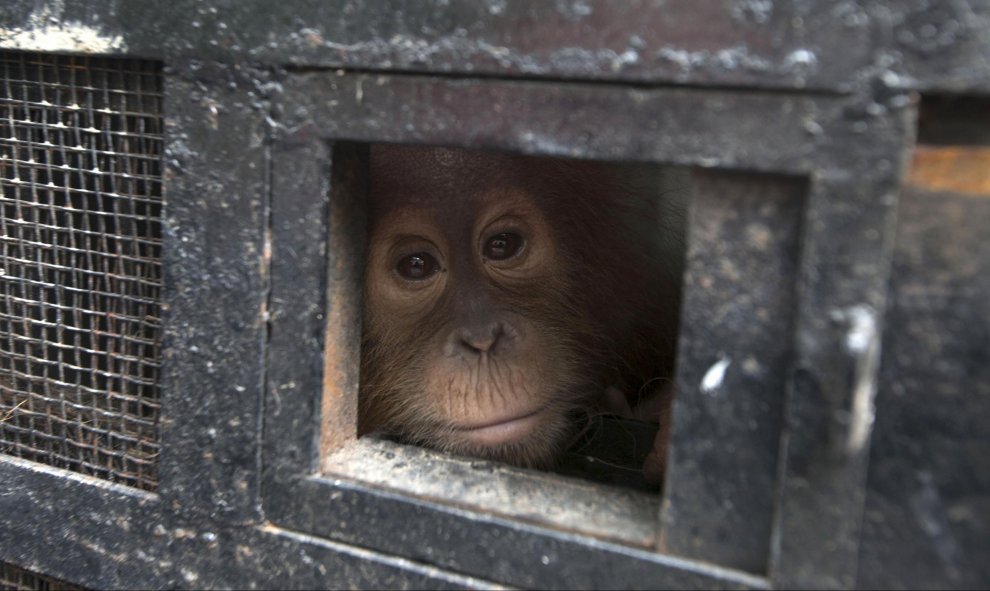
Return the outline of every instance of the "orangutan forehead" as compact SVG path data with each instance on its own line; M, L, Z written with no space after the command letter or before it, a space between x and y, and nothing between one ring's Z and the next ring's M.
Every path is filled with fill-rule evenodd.
M373 146L371 150L370 184L372 197L387 195L387 200L375 199L375 208L388 210L410 206L429 208L438 207L449 207L453 203L463 203L477 200L482 192L486 192L494 187L507 187L515 182L513 172L518 165L518 159L505 155L445 148L394 146Z

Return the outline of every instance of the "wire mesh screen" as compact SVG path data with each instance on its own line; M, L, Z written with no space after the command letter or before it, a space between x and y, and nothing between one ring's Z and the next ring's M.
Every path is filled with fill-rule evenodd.
M162 157L161 70L158 63L137 60L0 52L0 373L0 452L150 490L157 486L161 286L161 161Z
M0 591L83 591L84 588L53 578L20 568L14 565L0 562Z

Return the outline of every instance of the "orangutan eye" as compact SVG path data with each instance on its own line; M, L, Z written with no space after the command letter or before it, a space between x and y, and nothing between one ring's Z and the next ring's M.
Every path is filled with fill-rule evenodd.
M397 263L396 268L397 273L404 279L412 281L419 281L427 279L438 272L440 270L440 266L436 259L428 253L424 252L417 252L403 258Z
M487 259L498 261L509 259L518 254L524 243L523 239L520 235L510 232L502 232L489 238L485 244L483 250L483 256Z

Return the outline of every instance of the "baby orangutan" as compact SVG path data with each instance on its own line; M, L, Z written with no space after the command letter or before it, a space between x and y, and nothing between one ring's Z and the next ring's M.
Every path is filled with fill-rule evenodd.
M677 328L682 251L683 204L669 198L665 177L638 167L438 148L378 145L371 148L369 182L370 213L360 405L361 432L380 430L428 447L531 467L549 467L593 414L607 412L662 421L656 444L644 468L647 478L655 482L662 478L671 390L669 386Z

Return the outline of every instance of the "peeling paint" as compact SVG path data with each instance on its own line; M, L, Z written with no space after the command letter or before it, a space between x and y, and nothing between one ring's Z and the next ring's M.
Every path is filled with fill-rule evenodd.
M765 57L751 53L746 46L738 45L713 52L708 50L690 51L678 47L666 46L662 47L655 53L655 57L660 60L667 61L680 67L682 76L689 75L699 69L714 68L727 71L740 70L755 72L767 72L774 71L774 65Z
M179 570L183 577L186 582L191 584L196 582L199 578L199 574L193 570L184 567Z
M49 6L45 6L36 10L28 17L26 26L9 28L0 27L0 48L7 48L31 51L60 52L102 53L120 52L126 50L126 46L121 35L106 35L93 26L77 22L61 21ZM56 5L55 13L61 12Z

